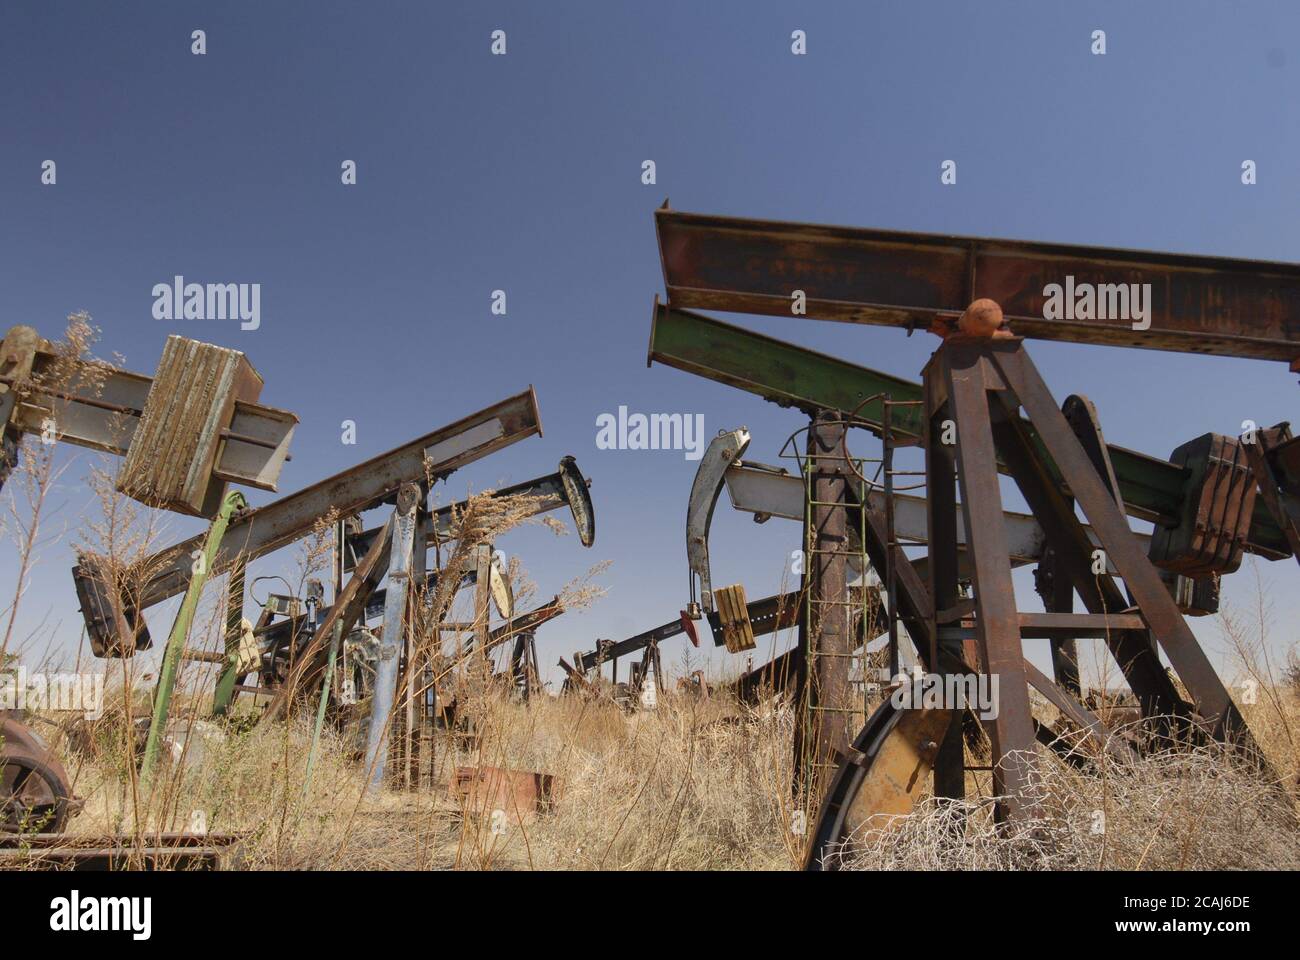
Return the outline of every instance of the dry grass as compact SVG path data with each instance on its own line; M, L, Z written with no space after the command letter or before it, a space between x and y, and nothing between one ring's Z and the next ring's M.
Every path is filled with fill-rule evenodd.
M784 707L747 708L724 700L669 694L652 710L629 714L605 699L583 696L537 697L528 705L492 694L474 703L476 743L468 750L442 735L437 742L438 785L431 791L365 793L363 772L350 745L328 731L307 792L302 791L310 732L307 717L252 731L228 730L208 740L205 722L189 728L186 762L165 764L152 801L136 808L130 794L130 747L120 702L95 723L62 723L76 733L57 746L87 807L69 826L72 834L188 829L199 810L209 830L247 833L228 866L249 869L326 869L785 870L799 866L801 840L792 831L790 740L794 716ZM1273 787L1243 769L1217 747L1204 747L1083 774L1041 754L1046 799L1041 820L1028 832L1008 836L991 822L992 798L972 789L974 799L959 807L926 802L913 814L860 837L842 856L850 869L1295 869L1300 867L1300 836L1294 811ZM481 765L554 773L562 786L549 810L530 821L493 831L491 811L451 798L446 785L455 767Z
M927 799L915 813L863 830L830 858L843 868L861 870L1293 870L1300 867L1300 836L1294 808L1275 788L1242 767L1219 745L1148 758L1133 766L1110 766L1102 772L1086 775L1041 757L1045 798L1038 818L1011 833L992 822L992 797L955 804Z
M454 750L446 737L438 741L439 786L432 791L364 793L362 772L346 742L328 734L305 796L302 789L310 730L305 718L264 730L206 735L219 728L203 723L174 725L186 762L166 764L143 821L137 821L128 783L132 747L120 702L96 722L63 722L64 736L56 743L86 809L68 828L74 834L190 829L197 810L210 832L247 832L232 866L281 869L782 869L794 866L796 853L789 829L789 712L776 710L745 711L714 701L668 695L657 710L629 715L609 701L584 697L536 698L528 705L494 695L476 704L474 750ZM450 796L445 785L453 768L480 764L549 772L563 785L550 810L531 822L492 832L490 810L472 809Z

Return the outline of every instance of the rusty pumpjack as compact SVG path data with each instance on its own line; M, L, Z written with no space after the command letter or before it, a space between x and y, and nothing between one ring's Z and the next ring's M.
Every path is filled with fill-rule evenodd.
M535 397L531 389L268 505L234 514L204 568L206 577L230 572L225 654L218 654L223 667L214 699L215 712L223 714L240 691L271 693L263 720L283 715L295 695L320 687L323 692L317 720L323 717L340 648L362 619L373 597L380 603L384 622L378 652L368 759L376 782L384 776L389 712L397 685L397 671L407 650L407 631L417 614L411 584L426 582L426 547L448 533L455 508L434 514L424 506L431 484L464 465L541 431ZM102 559L83 555L73 574L93 645L100 655L129 656L149 645L141 610L195 584L196 576L188 558L206 539L200 536L163 551L139 565L151 575L126 590L120 578L106 576ZM289 599L265 609L258 627L242 623L246 563L312 533L323 516L341 516L334 603L324 606L322 589L308 596L308 614L299 613ZM568 457L558 473L498 493L529 492L539 497L538 512L569 504L584 542L589 544L595 529L586 482ZM394 510L383 527L348 537L346 519L388 502ZM414 675L423 665L407 665L407 731L412 729ZM238 682L254 671L273 683L272 689L248 688ZM284 629L273 622L276 613L288 614L290 643L282 644ZM206 660L213 655L177 649L172 656ZM387 574L390 588L376 597L376 589ZM408 755L407 781L418 758ZM341 579L348 568L353 574L344 585ZM483 582L501 580L500 571Z
M263 381L241 352L174 336L168 338L154 378L88 359L40 337L32 327L16 326L0 341L0 421L3 433L0 461L0 486L18 462L22 434L38 434L46 444L65 442L124 457L116 489L150 506L208 518L214 523L191 564L197 589L189 591L173 629L174 636L187 634L205 572L203 564L220 542L222 531L244 503L242 493L226 491L229 481L274 491L298 420L294 414L257 403ZM65 825L70 789L55 758L12 716L5 723L0 804L6 808L5 822L18 823L17 809L28 809L35 784L54 814L48 825L56 832ZM165 656L155 700L165 713L151 722L144 763L146 776L156 756L175 669L175 655ZM92 651L101 657L111 651L92 633Z
M663 641L685 634L693 647L700 647L699 636L694 621L703 620L709 627L715 646L724 647L732 654L755 650L757 638L802 624L803 612L799 594L792 592L746 602L742 584L717 589L718 609L701 610L693 619L688 610L681 611L679 618L620 641L599 639L591 651L574 653L572 665L562 657L558 662L566 675L564 689L570 691L589 687L592 676L608 663L611 669L611 684L622 692L615 699L635 701L648 675L655 678L657 693L665 691L659 646ZM786 678L783 658L733 681L730 686L745 698L753 698L760 683L772 684L771 674L779 673L778 684ZM619 684L618 662L621 658L640 652L641 661L632 663L627 682ZM689 682L696 687L700 687L701 679L694 676ZM859 634L859 641L870 629L864 624Z
M1289 319L1300 307L1300 269L1287 265L787 224L676 213L664 207L655 215L670 306L656 305L649 357L803 409L813 419L812 442L848 461L842 433L856 425L893 437L921 443L926 453L928 584L922 581L878 510L867 506L868 553L893 584L887 616L905 624L927 669L950 675L975 669L1001 677L1000 715L985 725L995 753L994 778L1002 820L1031 821L1040 795L1029 756L1037 735L1026 686L1051 686L1051 700L1103 746L1113 739L1074 699L1066 645L1076 637L1105 637L1156 736L1206 735L1228 742L1252 763L1263 762L1239 714L1178 610L1214 605L1214 579L1237 568L1243 549L1274 559L1295 554L1293 495L1279 479L1294 448L1280 429L1253 452L1234 439L1212 436L1177 450L1173 464L1106 446L1093 418L1058 408L1001 312L1023 336L1285 360L1296 366L1300 345L1289 333ZM841 759L821 807L808 861L816 869L830 850L875 813L909 809L926 778L891 796L878 785L902 764L934 772L934 793L953 798L964 793L964 758L955 711L894 710L885 705L850 745L842 730L818 745ZM690 306L786 315L794 297L812 318L931 329L946 338L927 368L924 389L899 381L864 387L858 368L677 309ZM1151 329L1137 333L1126 321L1043 321L1044 286L1068 273L1099 281L1150 282L1155 291ZM1048 541L1040 566L1048 613L1018 612L1010 577L1011 561L996 473L1013 476ZM844 518L832 469L808 538L843 537ZM1020 649L1026 636L1046 636L1059 649L1057 683L1038 677ZM959 595L959 517L963 519L974 598ZM813 565L813 591L842 593L843 572ZM1124 513L1158 521L1147 550L1128 527ZM1159 661L1158 643L1193 697L1184 703ZM804 650L841 644L814 622ZM1246 459L1263 455L1274 477L1245 471ZM1073 499L1084 510L1098 544L1074 514ZM1081 596L1089 613L1072 614L1073 591ZM833 677L819 688L836 696L844 687ZM1256 486L1266 488L1262 511L1254 504ZM1222 312L1210 317L1200 305L1211 303Z

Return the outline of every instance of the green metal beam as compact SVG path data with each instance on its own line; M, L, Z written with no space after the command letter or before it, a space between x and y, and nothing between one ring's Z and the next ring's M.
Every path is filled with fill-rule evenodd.
M232 517L238 512L247 509L247 502L240 491L231 491L224 497L217 515L212 522L206 535L201 553L195 557L188 586L165 649L154 696L152 716L140 772L140 783L150 784L166 725L180 661L203 589L211 574L214 561Z
M821 409L855 412L863 419L878 423L883 412L879 395L889 393L894 400L921 400L920 385L694 313L669 307L655 299L648 363L656 361L756 394L782 406L798 408L811 416ZM902 408L892 415L894 432L918 438L922 421L920 408Z
M662 305L656 296L647 364L658 362L756 394L779 405L799 409L811 415L820 408L854 414L871 426L880 423L881 401L869 399L885 392L895 401L922 400L921 384L859 366L699 314ZM1107 445L1128 514L1163 525L1177 525L1183 514L1184 489L1191 471L1167 461L1118 446ZM1282 532L1264 506L1257 504L1246 549L1272 558L1291 554ZM921 428L919 408L897 408L893 415L894 433L917 436ZM1026 428L1046 461L1050 463L1033 428Z

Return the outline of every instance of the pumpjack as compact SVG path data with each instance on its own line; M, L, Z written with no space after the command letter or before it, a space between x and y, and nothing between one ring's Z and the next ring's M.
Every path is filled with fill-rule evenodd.
M649 357L804 411L810 419L803 516L809 550L847 543L853 510L869 562L886 584L885 622L904 627L925 670L948 677L997 676L1001 693L998 714L981 722L992 747L997 817L1007 823L1032 823L1042 796L1031 755L1043 731L1030 709L1029 687L1037 689L1099 752L1131 753L1081 702L1074 640L1103 639L1139 701L1151 744L1207 737L1226 743L1247 762L1269 770L1240 713L1183 617L1215 610L1219 577L1236 570L1245 551L1271 559L1300 555L1294 524L1300 510L1291 465L1298 449L1285 425L1238 439L1211 434L1182 445L1167 462L1106 444L1092 405L1077 396L1058 407L1029 357L1025 340L1035 338L1279 360L1300 371L1300 267L1216 258L805 225L680 213L663 206L655 217L669 304L655 302ZM831 852L878 814L906 812L925 790L949 799L964 795L966 771L959 706L902 710L886 702L852 740L829 712L846 707L844 630L834 617L813 615L801 641L808 718L797 760L833 766L807 850L810 870L832 865ZM719 322L682 308L706 308L928 330L942 338L919 386ZM1093 285L1149 284L1154 294L1137 328L1125 318L1045 311L1046 296L1068 276ZM885 488L865 490L855 482L845 435L860 427L882 438ZM844 604L849 551L825 549L826 563L811 562L803 589L817 602ZM912 504L892 490L892 449L911 445L924 452L925 502ZM1013 564L1035 560L1045 613L1019 611L1010 575ZM924 505L925 563L907 555L896 518ZM998 474L1010 475L1031 508L1032 527L1002 509ZM1024 656L1022 641L1033 636L1051 641L1055 677L1045 677ZM1156 523L1149 541L1130 530L1126 514ZM1162 652L1190 697L1184 700L1161 659ZM694 588L701 548L690 544ZM1076 594L1088 612L1072 612Z

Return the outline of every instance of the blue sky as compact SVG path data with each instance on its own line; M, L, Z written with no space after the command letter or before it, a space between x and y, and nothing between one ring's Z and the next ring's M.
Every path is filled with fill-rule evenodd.
M9 3L0 8L0 320L57 336L68 313L85 308L103 330L101 351L151 373L169 332L244 350L267 381L262 400L302 417L281 489L290 492L534 384L546 432L453 476L441 499L546 473L567 453L593 478L598 534L593 551L540 530L517 531L499 545L522 558L544 598L603 558L608 596L588 612L563 618L539 634L542 662L670 620L687 599L683 517L694 466L678 452L597 450L596 416L617 411L703 413L707 434L745 424L756 435L750 457L770 462L803 418L734 390L644 361L652 294L663 290L651 213L664 198L687 211L1300 261L1300 125L1295 124L1300 9L1280 3L414 3ZM1283 365L1036 342L1030 350L1057 398L1082 391L1096 402L1109 441L1161 455L1207 430L1235 434L1246 417L1271 425L1294 410L1296 379ZM724 318L897 375L916 377L936 342L926 336L792 319ZM761 596L776 588L799 531L791 524L757 527L723 503L715 525L714 576ZM151 288L178 273L198 282L260 282L262 327L245 333L235 321L154 321ZM24 605L24 623L48 622L58 642L76 643L77 623L66 544L49 545ZM56 517L70 527L88 510L87 453L68 450ZM1278 591L1276 642L1291 644L1291 563L1260 571ZM1228 583L1228 600L1252 601L1255 578L1244 572ZM941 160L958 160L958 185L940 185ZM492 30L507 31L507 56L489 54ZM340 163L357 161L358 185L340 185ZM1240 184L1241 160L1257 161L1258 184ZM490 314L492 290L507 291L508 315ZM790 54L793 29L807 31L808 55ZM40 164L57 161L58 185L41 186ZM1106 30L1108 54L1090 55L1092 30ZM358 422L357 445L340 444L342 420ZM192 30L206 30L207 55L190 54ZM656 161L657 184L640 183L644 159ZM4 551L0 576L13 583L13 550ZM170 608L157 608L154 631L166 632Z

